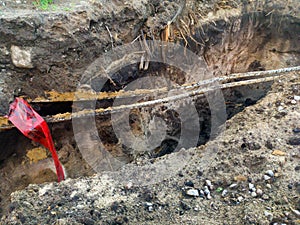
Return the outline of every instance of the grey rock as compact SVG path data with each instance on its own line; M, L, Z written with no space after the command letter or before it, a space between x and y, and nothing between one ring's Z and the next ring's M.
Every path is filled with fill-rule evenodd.
M236 185L238 184L234 183L230 185L229 188L233 189L234 188L238 186Z
M188 196L199 197L199 191L196 189L188 189L186 192L186 193Z
M23 68L33 68L32 59L31 60L32 54L32 48L30 47L21 47L12 45L11 48L11 58L13 63L16 67Z
M257 197L257 196L256 192L251 192L251 196L253 197Z
M271 179L271 177L267 175L265 175L263 176L265 181L267 181Z
M268 170L268 172L267 170L265 174L271 177L274 177L274 172L272 170Z
M294 98L294 100L299 101L300 101L300 96L295 95Z
M268 200L269 198L270 197L266 194L263 194L262 197L263 200Z
M256 192L258 196L261 196L263 193L264 192L260 189L257 189Z
M225 189L223 190L221 195L223 196L221 197L225 197L227 195L228 191Z

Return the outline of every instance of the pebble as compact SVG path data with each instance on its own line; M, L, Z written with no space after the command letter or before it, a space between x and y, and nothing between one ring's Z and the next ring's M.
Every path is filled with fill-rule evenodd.
M84 205L80 204L76 206L77 209L82 210L84 207Z
M268 200L269 198L270 197L266 194L263 194L262 197L263 200Z
M287 154L285 152L278 150L274 150L272 153L272 155L279 156L284 156Z
M186 194L188 195L188 196L199 197L199 191L196 189L191 189L187 190Z
M263 192L261 189L257 189L256 193L258 193L256 194L260 196L264 193Z
M205 195L203 190L198 191L200 192L200 197L203 197L203 199Z
M293 129L293 132L296 133L300 133L300 127L297 127Z
M300 96L296 96L295 94L294 99L294 100L299 101L300 101Z
M267 181L271 179L271 177L267 175L264 175L264 180Z
M237 181L247 181L247 177L246 177L242 175L238 175L234 177L234 180Z
M133 187L133 183L132 182L128 182L125 186L126 189L128 190L132 188Z
M278 111L281 111L285 108L283 106L279 106L278 109Z
M288 143L291 145L300 145L300 138L298 137L293 137L289 139Z
M254 197L258 196L257 195L256 192L251 192L251 196Z
M296 105L297 103L297 101L295 100L291 100L291 104Z
M225 197L227 195L228 191L225 189L223 190L221 195L223 196L221 197Z
M274 177L274 172L271 170L267 170L265 174L271 177Z
M212 182L210 180L206 180L205 182L207 186L208 186L211 191L213 188Z
M252 192L256 192L256 189L254 184L250 183L249 183L248 187L249 185L249 191Z
M250 183L249 183L248 187L249 185L249 190L251 190L255 187L254 184Z
M210 191L206 185L204 188L204 191L205 195L208 195L206 196L210 195Z
M185 186L194 187L194 183L193 182L189 180L190 181L186 181L185 184L184 182Z
M300 211L295 209L291 209L292 212L299 218L300 218Z
M233 188L232 189L238 186L236 185L238 184L234 183L230 185L229 188Z
M267 217L273 217L273 214L267 211L264 211L264 215Z
M152 212L153 210L153 204L150 202L145 202L145 206L147 207L149 212Z
M242 198L244 197L240 196L236 199L240 202L244 199Z

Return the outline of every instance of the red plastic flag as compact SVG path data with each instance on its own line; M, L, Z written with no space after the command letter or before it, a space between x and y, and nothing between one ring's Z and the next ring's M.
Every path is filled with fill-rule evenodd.
M38 113L34 111L32 107L28 103L28 102L21 98L16 98L14 102L10 106L9 113L7 117L24 135L32 140L41 144L50 150L56 169L57 177L59 182L65 179L64 170L58 158L58 156L54 146L50 131L46 122Z

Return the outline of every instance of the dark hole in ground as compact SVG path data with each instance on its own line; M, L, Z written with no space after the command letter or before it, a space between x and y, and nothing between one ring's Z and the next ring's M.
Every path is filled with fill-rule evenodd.
M300 31L299 24L299 19L288 16L275 15L268 18L263 11L259 13L246 14L241 17L229 21L221 20L212 25L206 25L201 28L196 29L194 38L199 42L205 41L204 47L197 45L192 38L188 39L188 47L193 51L204 56L207 63L217 76L238 72L257 71L297 65L300 63L298 35ZM53 172L45 173L52 161L45 159L31 165L26 154L34 148L38 147L22 136L16 129L0 133L1 148L6 150L0 153L0 175L1 179L0 190L0 208L7 206L9 195L12 191L23 188L30 183L50 181L55 181L56 177ZM75 141L70 122L50 125L57 149L70 177L77 177L93 174L92 170L82 157ZM228 119L240 112L246 107L253 104L267 93L270 87L271 83L246 86L222 91L225 97ZM112 87L108 82L102 90L107 91L114 91L122 89L129 83L138 78L144 77L152 73L157 76L162 73L180 85L186 81L182 72L173 68L173 74L168 73L167 69L163 64L153 63L147 71L141 72L136 64L124 69L128 70L127 77L120 71L114 74L112 78L117 85ZM162 105L161 110L165 112L160 118L166 121L168 137L164 139L158 147L154 147L151 155L141 154L146 157L157 157L171 153L176 148L181 129L180 120L174 111L165 109ZM110 123L110 115L97 118L96 122L98 129L98 133L106 148L118 156L123 156L126 161L134 161L135 157L131 150L119 142ZM210 129L210 112L207 101L201 98L195 98L194 101L197 109L199 121L194 122L200 124L202 130L199 134L198 145L203 144L209 139ZM134 130L136 135L143 133L143 124L156 114L147 114L147 111L133 110L130 115L130 127ZM39 112L43 115L55 114L71 110L71 103L64 103L39 105ZM113 101L97 102L97 106L110 106ZM93 87L96 91L98 86L96 79ZM40 180L41 174L48 174Z

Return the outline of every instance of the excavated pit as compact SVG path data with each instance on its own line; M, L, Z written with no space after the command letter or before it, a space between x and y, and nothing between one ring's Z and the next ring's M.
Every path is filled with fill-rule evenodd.
M232 18L225 20L221 20L196 28L192 38L187 38L188 43L181 39L176 40L183 45L187 44L190 50L203 57L215 76L228 75L232 73L267 70L300 65L300 48L299 43L300 19L285 15L278 15L268 16L263 12L256 13L245 14L239 18ZM26 187L29 183L38 183L57 180L52 168L52 162L49 153L24 137L14 127L13 129L1 132L0 137L1 148L6 150L0 152L0 176L2 181L0 185L0 214L6 208L10 192ZM176 112L164 106L158 106L151 109L137 109L131 110L129 121L133 133L138 136L144 135L148 124L155 116L161 118L167 125L167 137L162 141L160 146L146 152L139 149L135 151L120 142L113 129L110 115L96 117L96 125L98 129L98 134L102 142L112 155L122 161L135 163L144 159L159 157L173 152L177 145L181 130L181 121ZM61 162L65 165L68 176L72 178L91 175L95 172L83 159L75 140L71 121L49 124ZM177 68L160 63L150 63L149 70L141 71L138 64L131 65L116 73L111 77L115 84L108 82L101 91L119 91L136 79L149 76L158 77L165 77L180 85L185 83L185 74ZM246 107L253 104L267 94L272 82L267 82L223 90L228 118L240 112ZM204 144L209 140L211 131L210 116L210 110L207 100L202 97L192 97L200 119L194 123L199 123L201 130L197 144ZM46 116L72 111L72 102L60 102L58 103L33 103L34 108L42 115ZM108 107L113 104L113 100L97 101L97 107ZM96 84L92 89L98 89ZM128 74L127 78L122 74Z

